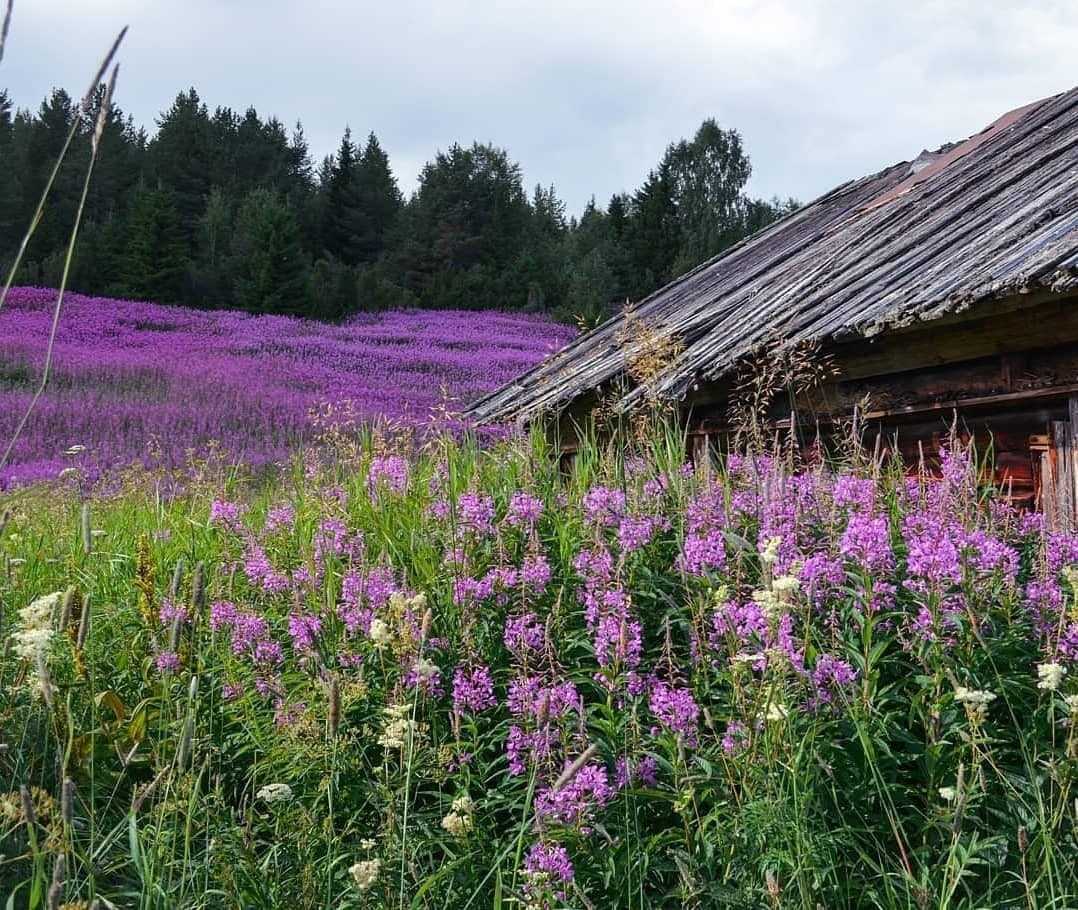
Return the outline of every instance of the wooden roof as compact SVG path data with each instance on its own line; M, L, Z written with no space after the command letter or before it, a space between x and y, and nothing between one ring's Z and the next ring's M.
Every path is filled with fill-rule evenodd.
M480 422L527 421L561 412L577 398L616 387L628 364L668 339L680 352L644 385L635 384L616 394L614 409L628 410L643 394L680 400L699 382L718 379L736 369L740 360L777 338L790 345L865 337L959 313L982 302L1037 291L1064 293L1078 291L1078 92L1077 88L1008 113L974 137L843 185L656 291L626 314L611 319L511 383L471 405L470 416ZM639 326L646 327L649 340L639 341Z

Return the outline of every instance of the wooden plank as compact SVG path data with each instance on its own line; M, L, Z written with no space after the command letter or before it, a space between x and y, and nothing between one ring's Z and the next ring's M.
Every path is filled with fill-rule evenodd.
M1050 422L1052 441L1051 457L1052 467L1052 479L1051 496L1053 500L1053 512L1056 530L1067 531L1073 527L1073 512L1071 505L1072 473L1069 469L1070 443L1069 422L1060 420Z

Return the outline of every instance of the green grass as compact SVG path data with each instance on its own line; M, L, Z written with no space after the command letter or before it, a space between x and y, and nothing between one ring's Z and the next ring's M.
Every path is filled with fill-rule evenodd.
M40 487L4 495L7 523L0 538L0 891L11 908L99 902L98 907L1066 907L1078 904L1075 798L1078 622L1069 572L1078 538L1047 534L978 488L959 452L949 480L910 485L893 470L851 476L738 457L709 473L682 467L676 435L660 434L626 452L591 447L567 475L537 436L485 450L443 438L418 451L397 439L333 437L339 455L307 453L294 472L256 486L219 464L180 484L133 472L121 488L87 498L90 535L82 526L84 504L67 489ZM55 592L44 626L55 632L37 660L20 610ZM489 689L454 707L454 673L489 671ZM1038 665L1062 666L1058 688L1038 688ZM535 647L521 646L506 630L523 616ZM923 561L926 540L937 558L955 543L954 560ZM962 688L995 694L981 711ZM709 565L689 564L703 541ZM868 518L882 535L864 544ZM186 490L165 500L154 489Z

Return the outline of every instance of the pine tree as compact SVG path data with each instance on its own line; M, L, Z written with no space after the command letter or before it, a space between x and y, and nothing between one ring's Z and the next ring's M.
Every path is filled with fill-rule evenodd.
M149 189L142 185L135 191L126 221L127 240L121 272L121 281L117 292L124 296L161 302L178 302L181 298L181 284L186 265L186 247L175 207L170 194L162 189Z
M234 278L236 305L251 312L303 315L309 311L308 288L308 265L300 247L298 227L294 212L278 194L264 189L255 189L245 198L237 214L232 244L231 271Z

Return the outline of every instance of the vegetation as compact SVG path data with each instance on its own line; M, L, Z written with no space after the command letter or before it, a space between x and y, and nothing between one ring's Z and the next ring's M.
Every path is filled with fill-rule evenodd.
M181 469L192 453L205 453L209 445L253 471L287 463L298 446L313 439L326 416L360 422L390 421L420 426L437 414L445 425L445 411L459 411L463 403L512 379L571 339L573 330L539 315L445 311L397 311L355 317L337 326L293 318L226 311L202 312L177 307L68 294L54 336L55 363L50 380L17 440L16 430L38 387L58 293L38 288L12 288L0 318L0 442L15 441L7 453L0 447L0 489L63 476L68 484L84 486L139 462L150 468Z
M540 438L515 439L481 450L466 442L351 435L341 427L274 484L253 486L210 464L170 499L160 476L132 473L123 487L83 500L71 490L41 487L7 496L0 547L3 657L0 676L0 881L18 908L98 900L101 907L1066 907L1078 901L1075 774L1078 769L1078 618L1075 614L1078 536L1052 533L979 488L976 465L957 447L946 454L942 481L910 480L877 464L853 463L836 473L757 456L686 466L674 432L623 452L587 446L567 476Z
M112 103L99 126L99 157L85 206L81 241L69 276L71 288L88 294L338 320L356 312L401 307L550 311L564 320L603 318L612 305L641 297L789 210L796 203L750 199L743 190L752 168L737 133L706 120L692 140L673 144L637 192L614 196L605 208L592 202L579 218L569 218L553 187L526 192L519 167L504 150L488 144L453 145L424 165L413 197L403 198L386 153L373 132L358 142L347 128L336 152L315 168L300 124L290 131L276 118L220 107L211 113L194 88L181 92L158 119L152 136ZM35 112L16 108L5 91L0 96L0 270L9 268L69 133L75 128L74 144L58 172L49 202L15 277L17 284L59 286L95 124L79 119L80 105L64 89L55 89Z

